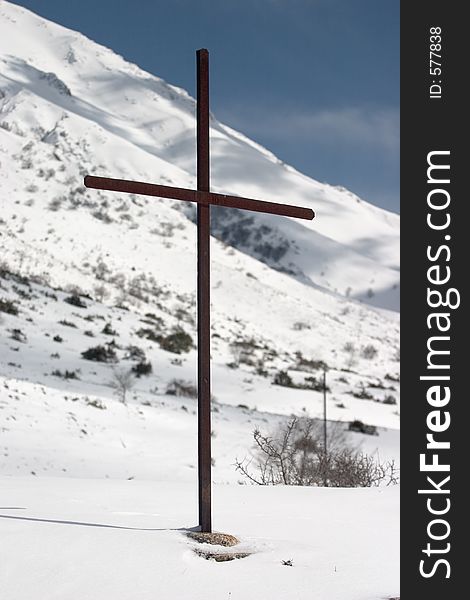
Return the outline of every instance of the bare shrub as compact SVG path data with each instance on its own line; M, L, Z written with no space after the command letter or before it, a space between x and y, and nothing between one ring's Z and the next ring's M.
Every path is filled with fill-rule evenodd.
M0 298L0 312L5 312L3 313L14 315L18 315L18 308L14 302L8 299L6 299Z
M276 373L273 380L273 384L276 385L286 387L295 387L294 383L291 376L289 375L287 371L283 371L281 370Z
M109 384L120 401L125 404L126 400L127 393L134 387L135 383L135 377L131 369L113 369L113 375L111 380Z
M326 449L324 445L320 423L314 419L293 417L279 429L274 437L263 435L258 429L253 433L257 451L256 459L235 462L236 469L254 483L261 485L288 485L344 487L366 487L377 486L383 483L387 485L398 483L398 474L394 462L381 463L372 456L360 452L348 445L343 428L332 428ZM254 460L254 471L250 469Z
M351 431L368 435L379 435L377 429L376 425L369 425L364 423L360 420L355 420L350 422L348 426L348 430Z
M136 360L140 362L144 361L146 360L146 356L144 351L140 348L134 345L130 345L126 347L126 354L124 355L124 359Z
M245 364L253 367L256 363L254 354L257 350L261 350L262 346L253 338L246 338L234 341L229 346L230 351L234 359L234 363L237 367L241 364Z
M58 211L61 207L62 204L65 199L63 196L56 196L49 202L48 209L54 212Z
M11 339L22 343L26 343L27 341L27 337L26 335L21 329L17 328L13 328L11 331Z
M169 382L166 390L166 394L170 395L179 396L190 398L198 398L198 392L197 388L193 383L179 379L174 379Z
M361 351L361 355L364 359L368 359L370 360L376 357L378 353L378 352L377 348L373 345L371 344L367 344L369 345L364 346Z
M104 280L111 272L108 266L105 264L101 258L99 258L96 265L93 269L96 279L100 280Z
M296 331L308 330L311 329L311 325L305 322L299 321L293 323L293 330Z
M102 284L99 284L94 286L93 290L95 298L98 302L103 303L104 300L109 299L110 295L110 293L106 287Z
M6 260L2 259L0 261L0 277L3 278L7 278L7 277L11 272L9 264ZM0 224L2 222L1 218L0 220Z
M153 369L150 361L142 360L134 365L132 368L132 372L138 377L149 375L151 374Z
M189 334L182 330L178 329L172 333L167 336L160 336L158 340L161 348L169 352L179 354L189 352L193 347L193 342L192 338Z
M65 302L73 306L81 308L87 308L86 302L85 304L78 293L73 293L71 296L64 298L64 302Z
M352 342L348 342L344 345L343 350L347 355L346 363L349 370L350 369L357 363L356 351L356 347Z
M105 346L100 345L92 347L81 353L82 357L87 360L99 362L115 362L117 359L117 355L114 349L110 343Z
M100 332L106 335L112 336L116 336L118 335L117 331L112 328L112 326L111 322L107 322L103 328L104 329Z
M327 363L322 360L314 359L308 359L304 357L300 351L295 352L296 359L296 363L294 369L302 371L308 371L310 372L320 370L324 371L329 369Z
M70 370L66 370L63 372L58 369L57 369L53 371L52 371L51 375L57 377L59 377L66 380L75 379L75 380L79 379L79 370L74 371L74 370L68 371Z

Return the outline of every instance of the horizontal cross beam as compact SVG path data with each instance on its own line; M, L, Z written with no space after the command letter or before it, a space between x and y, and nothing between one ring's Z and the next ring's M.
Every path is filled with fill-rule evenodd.
M309 220L315 217L314 211L307 208L269 202L228 195L182 188L117 179L92 176L86 176L84 182L86 187L103 190L115 191L168 198L199 203L203 205L213 205L247 210Z

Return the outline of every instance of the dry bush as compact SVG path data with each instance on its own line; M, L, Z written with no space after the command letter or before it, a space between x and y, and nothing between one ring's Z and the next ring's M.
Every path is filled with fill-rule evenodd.
M93 290L95 298L98 302L102 303L107 299L109 299L111 295L109 291L104 284L99 284L94 286Z
M324 445L321 423L313 419L294 417L282 426L274 437L263 435L258 429L253 433L257 451L256 457L250 460L236 461L235 468L254 483L261 485L287 485L345 487L366 487L377 486L382 483L388 485L398 483L398 471L393 461L384 463L379 462L375 457L362 453L348 444L345 432L339 425L329 428L327 446Z
M179 379L172 379L168 384L165 394L172 395L180 397L195 398L194 399L198 397L198 392L197 387L192 382Z
M113 375L111 380L109 384L120 401L125 404L126 400L127 392L133 388L135 384L135 376L132 370L120 369L113 369Z

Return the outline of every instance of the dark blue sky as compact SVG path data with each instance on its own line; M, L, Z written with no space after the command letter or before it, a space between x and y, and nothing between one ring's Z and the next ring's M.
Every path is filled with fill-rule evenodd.
M200 47L209 48L211 63L211 108L218 118L269 148L281 159L318 180L347 187L372 203L399 212L399 0L139 0L132 2L128 0L16 0L20 4L47 18L79 31L96 41L111 48L132 62L174 84L195 93L195 50Z

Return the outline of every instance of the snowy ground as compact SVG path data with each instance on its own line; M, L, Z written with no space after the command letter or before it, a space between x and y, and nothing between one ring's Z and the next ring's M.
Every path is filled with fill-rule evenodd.
M216 530L236 535L241 543L232 549L253 553L246 558L225 562L206 560L193 552L196 543L186 537L183 532L197 524L195 480L187 483L133 481L6 477L0 482L1 498L0 589L5 600L55 599L60 600L152 600L156 598L244 600L277 599L380 600L398 596L398 488L349 490L335 489L214 485L214 525ZM292 567L281 564L291 559Z
M215 402L212 415L213 443L213 529L236 535L242 543L230 550L253 553L245 558L223 563L206 560L194 553L195 544L183 532L197 525L197 421L194 400L137 391L124 406L101 385L102 396L80 393L83 382L56 382L54 387L12 378L0 379L0 413L3 419L0 452L0 585L2 600L50 600L153 599L274 599L369 600L398 596L398 541L399 487L363 489L335 489L239 485L246 482L234 467L234 460L251 454L253 428L272 433L287 416ZM350 433L350 441L369 453L378 452L381 459L398 458L399 430L378 428L379 436ZM300 390L286 390L287 396ZM281 564L291 560L292 566Z
M245 558L219 564L196 555L184 531L197 525L197 422L195 398L169 396L165 391L173 378L194 381L195 352L176 355L161 349L158 344L135 336L147 308L128 311L83 298L87 308L78 308L64 301L71 294L9 276L0 280L3 300L13 299L19 314L2 313L0 397L0 587L6 600L78 600L170 598L193 599L307 598L360 600L389 598L398 595L398 488L340 489L249 486L233 464L252 453L254 427L271 434L292 413L320 417L322 409L322 393L272 385L272 377L278 368L296 359L287 352L273 361L266 376L258 376L248 364L231 369L220 359L233 360L220 345L220 358L214 362L214 400L212 417L214 529L237 535L241 542L234 550L253 553ZM379 425L377 436L349 432L350 443L385 460L400 458L396 406L351 395L360 380L380 387L365 387L376 395L391 392L379 386L399 385L382 374L392 365L378 365L372 378L368 361L363 361L353 370L330 369L329 374L328 412L335 418L342 418L345 428L352 417ZM129 368L134 363L125 357L125 349L134 342L143 348L154 367L154 374L139 379L124 405L114 396L109 384L115 364L90 362L80 357L83 350L111 339L101 331L108 322L116 331L118 365ZM76 372L78 378L67 380L52 372ZM295 379L319 374L290 370ZM281 564L292 559L293 566Z

